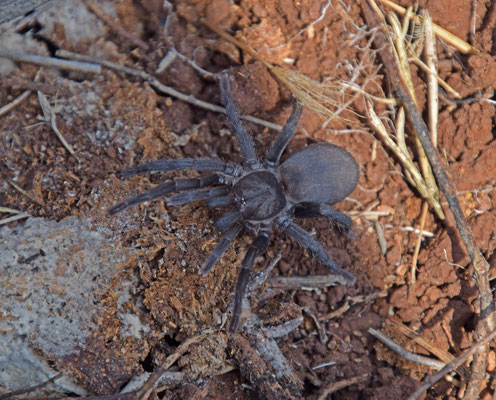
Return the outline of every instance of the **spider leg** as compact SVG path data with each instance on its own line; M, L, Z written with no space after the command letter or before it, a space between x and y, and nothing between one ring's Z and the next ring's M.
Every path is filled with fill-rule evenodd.
M235 134L240 147L240 151L245 161L246 165L250 169L256 169L260 164L257 156L252 138L246 131L241 122L238 111L233 101L231 94L229 78L227 74L222 74L219 80L222 98L226 108L226 115L230 123Z
M199 275L206 276L212 270L216 263L225 252L232 241L238 236L244 226L240 223L236 223L229 227L229 228L225 234L218 243L212 252L199 271Z
M238 326L242 310L242 304L246 289L254 262L257 256L262 250L266 248L269 242L269 232L262 231L256 238L248 249L242 263L236 286L235 296L231 321L228 329L229 333L234 333Z
M128 198L123 201L116 204L109 208L108 213L109 215L113 215L126 209L133 206L162 197L172 192L175 192L194 189L212 185L221 181L222 177L216 174L189 179L180 179L163 183L151 189L146 192L133 197Z
M190 169L202 172L202 171L221 172L227 175L234 176L240 175L241 167L234 164L212 159L206 159L198 158L200 159L184 158L185 159L164 160L160 160L137 166L122 171L118 174L122 178L132 176L146 172L165 171L174 171Z
M242 220L242 215L240 211L236 208L233 208L222 216L215 224L216 227L219 231L224 232L228 229L234 224Z
M267 161L270 165L274 166L278 164L281 156L288 144L292 139L295 133L296 128L302 112L302 106L296 99L293 103L293 109L291 114L289 118L283 128L281 132L277 137L271 147L267 155Z
M192 190L188 192L178 194L172 197L167 200L167 204L170 206L175 206L182 205L189 202L193 202L201 200L206 200L227 194L229 189L225 186L220 186L218 187Z
M224 196L214 197L212 198L207 201L207 206L212 208L221 207L227 206L235 203L235 198L233 195L229 194Z
M279 227L295 241L302 246L310 250L313 254L321 263L329 268L334 272L344 277L348 282L348 284L354 284L356 281L356 277L351 273L341 267L330 258L326 252L314 238L305 230L286 218L282 218L278 223Z
M298 218L309 218L323 216L328 217L331 221L335 223L346 232L350 230L352 226L352 221L350 217L335 210L329 205L324 203L308 203L304 204L298 204L293 208L294 216Z

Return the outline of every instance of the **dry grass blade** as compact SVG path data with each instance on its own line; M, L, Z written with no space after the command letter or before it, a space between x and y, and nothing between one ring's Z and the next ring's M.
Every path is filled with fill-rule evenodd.
M17 214L21 214L22 212L22 211L15 209L10 208L8 207L4 207L0 206L0 212L4 213Z
M290 89L293 94L300 102L313 111L327 118L337 118L342 110L341 106L349 95L346 95L344 85L337 83L325 83L311 79L305 75L293 70L288 70L275 66L270 66L270 69L274 75Z
M43 202L32 195L20 187L12 181L9 181L9 182L18 192L27 197L39 205L42 206L44 205Z
M469 44L465 41L454 35L445 29L433 23L433 28L434 32L437 36L453 46L461 52L465 54L480 54L479 50ZM403 7L389 0L378 0L383 4L391 8L397 12L404 15L407 13L407 10Z
M11 102L0 108L0 116L7 113L25 100L27 99L31 92L30 90L26 90L19 96Z
M439 202L439 198L437 193L430 190L425 181L424 178L413 162L408 152L403 151L401 146L396 143L389 135L384 125L375 112L371 103L369 101L367 104L368 117L375 131L384 143L399 159L406 171L406 176L409 181L418 191L423 198L427 199L437 214L441 219L445 217Z
M41 91L38 91L38 96L39 100L44 116L46 124L49 124L56 135L71 155L79 162L76 154L72 147L65 139L58 129L56 125L55 114L46 97Z

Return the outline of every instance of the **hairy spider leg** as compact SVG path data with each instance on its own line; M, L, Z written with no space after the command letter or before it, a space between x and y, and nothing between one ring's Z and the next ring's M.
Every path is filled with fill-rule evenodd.
M351 273L342 268L330 258L326 252L312 236L305 230L286 218L284 218L278 221L278 226L295 241L302 246L310 250L313 254L322 264L326 266L334 272L342 276L347 280L349 284L354 284L356 281L356 277Z
M190 169L202 172L206 171L215 172L221 172L227 175L234 176L239 175L242 169L240 166L235 164L213 159L200 159L184 158L185 159L162 160L152 162L130 168L120 172L119 175L121 178L128 177L147 172L168 171L174 171Z
M292 112L289 118L283 128L281 132L277 137L271 147L267 155L267 162L272 166L276 166L279 162L281 156L284 151L289 143L292 139L295 133L302 111L302 105L296 100L294 100Z
M228 194L229 188L225 186L221 186L219 187L210 188L202 189L197 189L175 195L167 200L167 205L171 206L175 206L182 205L186 203L198 201L202 200L206 200Z
M351 229L352 225L352 221L350 217L335 210L329 205L324 203L307 203L305 204L300 204L296 205L293 209L294 215L297 218L307 218L318 217L323 216L328 218L340 228L347 232Z
M215 225L217 229L221 232L224 232L231 227L234 223L239 222L242 220L242 214L239 210L238 208L233 208L224 214L216 221Z
M245 294L251 271L256 258L259 253L266 248L269 242L269 232L262 231L251 244L247 251L242 263L236 286L234 304L230 325L228 330L231 334L235 332L238 326L242 310L242 304Z
M230 123L235 134L240 147L240 151L246 165L250 169L255 169L259 167L260 163L256 153L253 141L250 135L246 131L240 120L239 114L231 96L230 84L228 74L222 74L219 81L222 99L225 105L226 111L226 115Z
M221 182L223 178L218 174L210 174L212 175L207 175L189 179L179 179L163 183L151 189L146 192L133 197L128 198L123 201L116 204L109 208L108 213L109 215L113 215L126 209L133 206L162 197L170 193L199 188L212 185Z
M230 205L234 204L236 200L234 195L229 194L224 196L214 197L212 198L207 201L207 206L212 208L229 206Z
M239 234L243 228L243 224L239 223L235 223L229 228L214 249L199 271L200 275L204 276L208 275L215 265L217 261L221 258L231 243Z

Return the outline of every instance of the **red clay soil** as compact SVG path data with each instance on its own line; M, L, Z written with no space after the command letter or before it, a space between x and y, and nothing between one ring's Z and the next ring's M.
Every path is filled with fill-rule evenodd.
M42 69L33 83L38 66L21 63L0 84L2 106L28 89L42 90L56 108L59 130L76 151L79 162L67 152L47 125L35 123L41 112L36 94L0 119L0 205L58 222L70 216L90 217L94 224L110 230L117 245L134 250L101 298L100 325L74 353L58 359L48 357L56 369L70 374L81 386L98 395L116 393L133 375L152 370L190 336L203 335L175 363L171 370L183 373L181 381L161 390L157 398L179 399L188 398L244 399L259 398L317 398L336 382L360 376L357 382L342 388L333 399L407 399L424 377L436 370L401 358L368 333L369 328L380 329L409 351L433 357L431 353L402 334L393 322L409 327L433 346L456 357L473 343L478 291L472 278L473 270L444 199L442 205L448 220L440 221L430 209L418 258L416 285L410 285L410 268L420 225L422 198L407 182L397 159L372 135L360 100L345 119L324 124L323 118L305 108L296 136L284 157L316 141L326 141L347 148L361 166L358 188L336 208L353 217L354 238L345 237L324 219L305 220L299 225L311 232L339 264L357 276L357 284L309 290L257 290L250 296L252 317L261 331L299 318L303 323L286 335L270 340L245 327L232 338L221 329L227 317L239 266L251 238L249 234L237 240L212 273L204 278L196 272L221 236L212 224L223 213L198 203L168 209L161 199L108 218L105 211L114 203L164 180L164 175L140 176L120 181L116 172L148 160L201 156L240 161L237 145L223 116L163 94L134 77L106 69L97 75ZM379 65L363 47L368 43L360 3L323 1L205 0L178 1L166 8L160 0L123 1L95 1L96 6L110 14L114 27L99 26L104 35L76 41L62 23L49 31L36 24L20 29L21 36L33 31L48 55L58 48L93 55L154 74L160 62L172 47L207 72L228 71L232 79L233 97L241 112L283 125L291 109L291 92L260 63L203 26L199 19L206 18L245 42L269 62L322 81L356 79L359 85ZM438 0L417 2L431 13L433 21L481 50L483 55L463 55L438 41L440 76L464 97L476 97L475 101L456 104L440 101L438 150L449 166L463 210L481 250L491 265L490 278L496 267L496 157L494 88L496 84L496 6L489 1ZM271 273L276 276L325 275L326 269L283 234L275 234L267 251L257 260L257 268L265 267L281 251L281 260ZM218 84L178 56L157 78L180 92L220 105ZM150 328L140 341L119 335L115 290L123 285L121 279L135 282L132 296L126 304ZM428 399L453 399L461 395L466 377L455 376L451 381L443 380L427 392ZM260 155L266 151L278 132L246 122ZM275 343L292 371L284 373L263 355ZM382 68L369 90L379 95L390 91ZM413 66L420 106L425 105L425 75ZM495 373L496 352L490 347L487 374ZM491 399L494 391L489 378L480 398ZM146 45L139 46L116 29L117 25ZM11 180L31 195L32 200L7 183ZM173 177L195 175L177 172Z

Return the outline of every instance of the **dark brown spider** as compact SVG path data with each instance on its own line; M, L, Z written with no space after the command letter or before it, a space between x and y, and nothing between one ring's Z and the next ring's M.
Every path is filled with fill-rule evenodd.
M232 317L229 329L231 333L237 329L242 309L242 302L255 258L269 244L269 235L275 226L301 245L309 249L318 260L332 271L343 276L348 284L354 284L356 277L335 263L311 235L292 221L293 217L300 218L326 216L347 232L353 223L349 217L333 209L331 205L342 200L353 191L357 184L359 171L357 163L345 149L326 143L312 144L294 154L280 165L280 157L293 136L302 111L302 106L295 102L292 113L282 131L272 145L265 159L261 160L257 157L252 139L245 131L231 97L229 79L226 74L220 77L221 94L226 107L226 114L238 141L244 161L243 166L214 159L190 159L162 160L139 166L121 172L122 178L145 172L158 171L173 171L190 169L210 174L191 179L178 179L165 182L142 194L127 199L111 207L108 212L113 215L129 207L167 195L173 192L183 192L167 199L167 206L179 205L204 199L209 207L230 206L230 210L216 222L216 226L224 235L198 272L204 276L209 273L234 239L245 229L253 232L256 237L246 252L237 281Z

